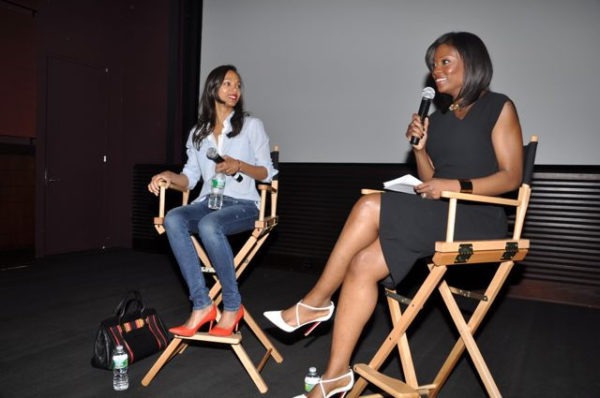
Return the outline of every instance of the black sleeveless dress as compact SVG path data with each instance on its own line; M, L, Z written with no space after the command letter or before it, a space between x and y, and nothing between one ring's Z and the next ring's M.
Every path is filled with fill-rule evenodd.
M429 133L426 149L435 167L434 177L453 179L473 179L490 175L496 172L498 168L491 137L492 130L508 97L500 93L487 92L476 101L463 119L458 119L451 110L444 113L437 111L431 115ZM379 238L392 281L385 284L396 285L401 281L419 258L434 254L435 241L445 241L448 206L448 201L425 199L417 195L392 192L387 192L381 196L380 227ZM507 233L507 219L503 207L488 205L458 203L455 232L455 240L486 239L503 239Z

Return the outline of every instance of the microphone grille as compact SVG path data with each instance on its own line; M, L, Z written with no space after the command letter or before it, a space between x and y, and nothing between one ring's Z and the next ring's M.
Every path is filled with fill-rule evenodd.
M422 91L422 97L427 99L432 100L435 96L435 90L431 87L425 87Z
M217 148L211 147L209 148L208 149L206 155L209 159L213 159L213 160L217 158L218 157L218 153L216 149Z

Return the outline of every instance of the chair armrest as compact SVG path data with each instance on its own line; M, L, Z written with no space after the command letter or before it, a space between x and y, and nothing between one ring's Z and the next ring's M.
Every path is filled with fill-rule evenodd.
M277 192L277 189L272 186L273 185L265 184L260 184L256 187L260 190L263 191Z
M167 182L162 181L158 183L160 188L159 197L159 203L158 216L153 219L155 229L159 234L163 234L165 231L163 224L165 215L165 194L167 189L172 189L178 191L182 193L182 205L187 205L188 203L190 191L187 187L182 187L176 184L172 183L167 187Z
M183 193L189 191L187 187L182 187L174 183L171 183L167 188L167 183L166 181L162 181L157 185L162 188L166 188L176 190Z
M441 197L451 199L455 199L467 201L496 204L514 206L518 206L519 204L518 200L508 199L498 197L479 195L463 193L448 191L441 191Z

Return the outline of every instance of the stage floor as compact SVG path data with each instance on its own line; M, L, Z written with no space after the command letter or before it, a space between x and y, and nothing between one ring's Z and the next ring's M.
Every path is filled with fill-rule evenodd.
M104 397L113 395L111 372L91 368L90 361L97 324L108 316L128 289L138 289L149 306L155 307L168 326L180 324L189 312L189 301L177 267L169 255L128 250L113 250L99 253L81 253L51 257L23 267L6 269L0 272L0 298L3 308L0 315L0 397ZM318 278L314 273L292 271L263 264L256 264L247 271L240 284L244 304L263 328L284 357L282 365L270 360L261 372L270 390L264 395L260 394L229 347L200 344L193 345L166 365L148 387L141 387L141 380L158 355L133 364L130 368L130 388L123 395L134 397L290 397L302 392L304 375L310 365L323 370L327 360L333 322L319 326L307 339L299 332L287 334L274 329L262 315L263 311L283 308L296 302ZM476 339L504 397L592 397L600 391L597 360L600 356L600 341L597 337L597 327L600 323L600 310L580 307L507 298L500 298ZM450 349L456 334L441 303L436 300L423 310L420 321L408 331L420 383L430 382ZM439 397L486 397L485 392L470 361L462 359ZM390 323L382 300L367 326L354 357L353 363L368 361L389 331ZM255 363L262 357L261 346L246 327L242 327L244 346ZM393 355L383 368L386 375L401 376L399 362Z

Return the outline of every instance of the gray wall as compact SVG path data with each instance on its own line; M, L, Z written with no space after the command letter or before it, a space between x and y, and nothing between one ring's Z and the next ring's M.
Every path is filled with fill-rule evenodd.
M492 89L509 95L516 102L525 137L535 134L540 136L539 164L599 164L600 135L596 124L600 111L596 98L600 89L600 0L452 0L422 0L418 2L383 0L204 0L201 75L202 82L213 67L225 63L234 63L244 78L246 107L254 115L263 120L272 142L282 147L282 162L404 162L409 148L403 135L411 114L416 111L427 70L424 63L424 53L429 44L442 33L454 30L466 30L478 34L488 46L495 69Z

